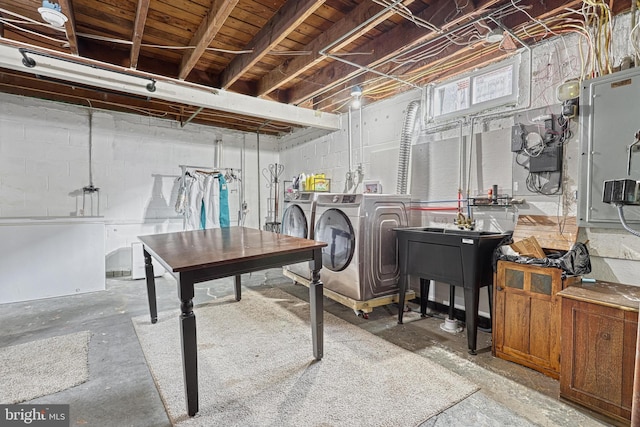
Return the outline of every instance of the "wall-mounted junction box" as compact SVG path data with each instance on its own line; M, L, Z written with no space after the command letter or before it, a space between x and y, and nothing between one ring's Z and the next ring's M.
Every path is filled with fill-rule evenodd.
M580 227L622 228L616 207L606 200L621 198L618 186L630 191L631 183L602 185L607 181L627 180L633 182L640 180L640 161L633 161L629 167L629 146L634 143L636 133L640 127L640 119L638 115L638 99L640 99L640 67L638 67L587 80L582 82L579 108L580 138L578 201L577 220ZM625 219L630 224L640 224L640 208L625 209Z
M603 191L603 197L602 202L607 203L629 205L640 205L640 182L628 179L620 179L618 180L608 180L604 182Z
M545 147L540 155L530 157L529 164L529 171L533 173L544 172L556 172L562 169L562 146L557 146Z

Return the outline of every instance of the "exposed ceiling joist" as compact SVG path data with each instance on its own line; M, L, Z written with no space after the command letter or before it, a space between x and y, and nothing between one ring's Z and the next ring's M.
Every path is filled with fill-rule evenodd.
M324 32L303 49L311 54L303 55L294 57L263 77L258 84L258 96L263 96L299 75L327 58L319 53L324 48L332 45L331 51L340 50L396 13L390 9L383 12L384 8L380 5L372 2L362 1L354 10L337 22L328 30ZM414 0L403 1L403 6L409 6ZM365 22L369 22L365 25L360 25Z
M227 89L235 82L249 69L273 49L290 33L294 30L323 4L325 0L299 0L294 2L288 1L258 33L251 42L245 49L254 51L252 53L235 57L221 74L221 87Z
M150 0L138 0L132 38L132 42L130 56L130 66L133 70L137 68L140 49L149 8Z
M73 8L70 0L59 0L60 4L61 12L69 19L65 23L64 27L69 45L69 49L72 55L79 55L78 41L76 33L75 21L75 17Z
M115 109L126 108L127 99L131 99L130 110L138 114L151 114L183 121L206 104L190 122L252 131L271 117L283 120L269 130L284 135L301 126L315 126L315 118L327 112L346 112L350 88L357 84L363 87L367 101L384 99L413 88L452 77L473 67L497 61L520 47L518 37L526 46L571 31L591 38L584 44L588 57L599 57L572 78L586 78L612 71L614 55L605 52L610 44L612 27L607 22L613 15L629 9L629 2L590 2L587 8L580 7L584 0L211 0L52 0L69 19L64 29L46 25L38 12L39 0L11 0L0 4L0 44L55 51L67 57L140 75L151 76L158 81L158 88L182 90L182 86L203 91L208 97L183 100L165 93L167 100L141 100L138 93L125 94L112 87L98 88L98 82L85 82L81 97L76 87L59 78L49 91L39 82L26 78L33 70L14 70L0 65L1 91L49 99L80 104L101 102ZM501 28L507 36L498 50L487 36ZM296 112L271 107L290 103L308 108L303 118ZM265 104L266 98L280 101Z
M320 85L316 86L298 86L289 93L291 103L298 104L303 102L322 92L325 87L330 87L347 81L362 73L364 68L373 68L394 56L406 51L415 46L438 36L438 32L428 30L411 22L405 22L390 30L383 39L373 39L359 49L366 52L374 52L370 55L356 56L349 58L349 62L358 67L342 62L334 62L323 68L320 74L316 76L315 81ZM470 18L470 14L459 14L455 3L447 0L441 0L423 11L418 17L427 21L436 28L450 28ZM481 14L494 5L500 0L488 0L473 11L473 15ZM455 14L454 18L447 22L447 18ZM340 75L340 79L335 78Z
M205 17L200 24L188 46L193 46L193 50L189 50L183 55L178 76L179 80L184 80L194 68L202 55L209 46L218 33L237 4L239 0L212 0L211 7Z

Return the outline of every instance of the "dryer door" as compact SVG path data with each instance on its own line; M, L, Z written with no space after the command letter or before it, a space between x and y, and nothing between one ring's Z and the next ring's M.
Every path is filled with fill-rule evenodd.
M353 257L355 250L355 233L351 221L343 211L331 208L325 211L318 220L315 227L315 240L327 243L329 245L322 249L322 255L323 267L336 272L346 269Z
M304 238L308 238L308 228L306 215L300 206L296 204L290 204L285 210L283 214L282 225L282 233L290 236Z

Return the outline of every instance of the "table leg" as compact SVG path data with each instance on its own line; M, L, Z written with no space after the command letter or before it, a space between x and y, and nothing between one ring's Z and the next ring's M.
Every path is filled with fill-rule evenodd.
M236 275L235 278L235 297L236 301L240 301L241 299L241 275Z
M430 280L428 279L420 278L420 307L421 317L427 317L427 312L428 297L430 286Z
M455 320L455 286L453 285L448 285L450 286L449 307L448 315L450 320Z
M403 324L403 316L405 304L406 291L408 287L408 265L409 243L408 239L397 239L398 246L399 258L399 285L398 308L398 324Z
M487 286L488 292L488 298L489 312L490 328L493 328L493 284L491 284Z
M465 318L467 332L469 354L476 355L477 337L478 305L479 307L479 295L478 288L464 288Z
M185 394L188 416L194 416L198 411L198 378L197 355L196 324L196 319L193 309L194 285L193 281L182 277L178 277L179 298L181 302L181 313L180 318L183 366Z
M143 247L143 251L145 263L145 272L147 289L148 301L150 310L151 322L154 325L157 321L157 305L156 298L155 279L153 266L151 256Z
M403 324L403 316L405 303L405 299L408 280L408 274L400 274L399 281L399 285L398 308L398 324Z
M320 279L320 270L322 267L322 254L320 248L314 252L314 260L309 263L312 268L312 279L309 286L310 318L312 331L313 354L316 360L321 360L323 356L323 285Z

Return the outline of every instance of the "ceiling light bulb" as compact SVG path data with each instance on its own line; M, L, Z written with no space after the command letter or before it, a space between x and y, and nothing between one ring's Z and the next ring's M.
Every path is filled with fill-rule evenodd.
M503 31L501 31L501 30L497 28L490 31L490 32L486 34L485 39L488 43L496 43L502 41L504 37Z
M571 81L565 82L561 84L557 87L557 91L556 93L558 101L563 102L572 99L578 98L580 94L580 82L577 80L573 80Z
M357 109L361 107L361 101L359 97L358 97L354 99L351 104L352 108L353 108Z
M42 19L53 26L59 28L64 26L68 19L61 11L61 8L59 4L52 3L47 0L43 0L42 7L38 8L38 11L41 15Z
M65 15L58 11L57 10L45 7L41 7L37 9L40 14L43 20L55 27L64 27L64 25L68 19Z

